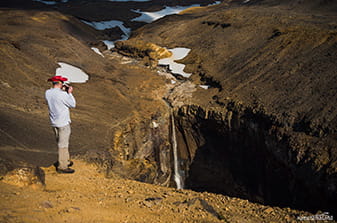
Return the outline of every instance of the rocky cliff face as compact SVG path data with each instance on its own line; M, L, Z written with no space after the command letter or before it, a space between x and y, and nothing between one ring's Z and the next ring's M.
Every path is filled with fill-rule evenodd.
M220 101L218 97L214 97L206 104L199 100L201 96L193 98L192 96L205 94L196 89L196 85L188 81L181 81L175 86L166 83L167 91L163 91L161 95L170 106L163 106L161 110L148 119L136 119L125 125L121 125L114 133L108 160L113 161L106 166L107 173L117 173L121 176L145 182L175 187L174 176L172 129L172 117L174 118L178 150L178 163L185 187L198 191L206 191L224 194L270 205L289 207L314 211L322 209L335 212L334 206L337 193L335 186L337 182L335 161L334 144L325 138L313 137L299 130L300 124L295 122L291 125L281 120L273 114L258 106L253 107L246 103L227 98Z
M130 41L141 40L170 48L180 46L191 48L190 55L179 62L187 64L186 71L194 73L189 80L195 83L202 83L211 85L210 91L201 93L197 91L193 93L192 100L176 101L172 95L170 100L175 107L175 119L177 123L180 164L187 186L196 190L205 190L229 194L275 205L288 206L312 210L323 209L335 212L337 180L336 125L336 62L336 16L329 11L307 11L311 7L293 7L289 12L289 5L260 1L252 2L248 5L223 4L205 9L196 9L164 19L138 29Z
M225 108L218 110L207 109L194 105L183 106L175 112L179 135L180 166L184 171L186 187L199 191L208 191L225 194L267 204L281 206L289 206L294 208L314 210L321 208L336 211L332 208L336 202L336 175L332 174L335 170L330 161L330 154L334 147L310 147L308 141L299 138L287 131L271 117L262 112L239 104L232 101L227 103Z
M113 137L113 145L110 152L115 159L111 169L113 173L118 173L122 176L127 178L134 179L144 182L159 184L165 186L172 186L171 175L172 177L172 167L170 136L170 131L169 124L170 118L169 110L165 113L158 113L146 120L142 119L134 122L129 123L125 126L121 126L122 131L116 131Z

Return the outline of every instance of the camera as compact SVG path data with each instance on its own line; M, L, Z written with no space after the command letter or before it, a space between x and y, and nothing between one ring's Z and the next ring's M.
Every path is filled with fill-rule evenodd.
M63 90L67 92L68 92L70 85L68 84L63 84L62 89Z

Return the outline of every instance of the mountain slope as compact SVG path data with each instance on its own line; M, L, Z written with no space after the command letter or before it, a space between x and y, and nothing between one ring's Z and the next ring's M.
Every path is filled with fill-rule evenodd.
M74 84L74 94L77 101L77 108L72 110L73 131L71 143L71 151L75 153L84 153L89 150L98 150L111 147L111 135L115 127L137 114L141 114L145 117L151 116L151 106L156 106L153 112L157 111L157 102L148 101L147 97L151 95L152 89L147 93L137 84L151 82L155 86L160 85L162 79L146 70L125 68L112 59L102 57L89 48L95 43L101 34L71 16L66 16L56 11L23 10L3 9L1 14L0 25L2 31L0 37L1 95L0 108L1 130L0 135L1 147L6 148L5 151L1 151L1 156L21 159L25 159L39 165L49 165L55 160L56 146L52 131L49 125L48 109L44 97L44 91L51 86L47 79L54 75L59 62L64 62L80 68L89 75L89 81L84 84ZM50 154L47 159L43 156Z

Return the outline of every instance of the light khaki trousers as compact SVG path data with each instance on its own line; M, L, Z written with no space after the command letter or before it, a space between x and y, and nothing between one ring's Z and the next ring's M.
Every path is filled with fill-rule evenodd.
M62 127L53 127L54 132L55 134L58 147L58 153L59 169L66 169L68 166L70 158L69 151L68 146L69 148L69 142L71 131L70 123L69 125Z

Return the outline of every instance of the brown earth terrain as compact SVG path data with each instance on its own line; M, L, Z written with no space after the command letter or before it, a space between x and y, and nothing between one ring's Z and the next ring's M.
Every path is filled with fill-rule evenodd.
M318 213L328 211L336 216L337 178L336 128L337 100L336 76L337 42L336 4L332 1L253 1L244 4L238 1L229 1L213 6L190 9L178 15L169 16L147 25L129 20L138 15L129 10L139 8L156 11L164 6L159 0L152 4L84 1L76 1L50 6L35 2L17 0L1 2L0 25L1 84L0 117L0 174L4 176L0 186L1 200L1 221L8 222L66 222L296 222L298 216L312 215L296 209ZM79 158L75 163L76 174L70 176L58 175L51 166L57 155L43 92L50 87L46 80L54 74L58 62L65 62L83 69L91 77L86 84L74 84L78 107L72 111L72 123L71 153ZM180 61L187 65L185 71L193 73L190 79L177 78L162 67L157 67L158 52L166 51L160 47L186 47L192 49L188 56ZM99 32L78 20L97 21L114 19L123 20L126 26L136 30L129 41L117 43L117 52L108 51L99 40L106 39L117 40L122 32L116 28ZM197 192L167 188L176 186L174 180L172 142L173 128L177 133L179 165L187 189L217 193ZM24 166L35 169L35 165L45 167L33 174L45 176L46 186L30 182L34 186L20 187L16 178ZM100 48L105 57L100 56L90 49L91 45ZM207 90L201 89L197 84L206 84L212 87ZM186 0L185 5L201 2ZM173 0L168 5L177 5Z
M13 179L0 183L1 191L1 206L0 222L7 222L132 222L240 222L296 222L297 216L310 216L309 213L285 209L268 207L248 202L249 201L208 193L199 193L188 190L178 190L118 178L107 179L102 173L98 173L96 167L79 160L75 160L74 168L79 171L72 175L61 175L56 173L54 167L44 168L46 186L43 190L35 189L31 187L18 187L18 182Z

